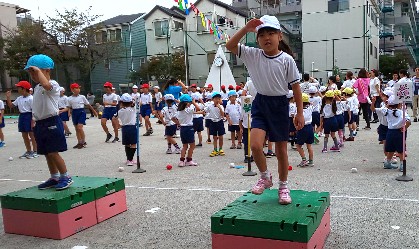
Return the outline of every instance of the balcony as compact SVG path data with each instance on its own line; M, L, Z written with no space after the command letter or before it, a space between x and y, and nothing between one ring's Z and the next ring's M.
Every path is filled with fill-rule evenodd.
M394 0L383 0L380 5L380 6L382 13L384 13L393 12L394 10Z
M281 4L280 7L280 13L282 14L296 12L300 12L302 11L302 7L300 2L299 1L295 1L297 2L293 4Z
M380 33L379 37L381 38L385 38L394 37L394 24L390 24L392 25L382 25L380 29Z

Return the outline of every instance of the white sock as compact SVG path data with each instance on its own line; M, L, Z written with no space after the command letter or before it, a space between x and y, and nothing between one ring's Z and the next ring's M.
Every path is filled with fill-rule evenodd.
M261 178L266 179L270 179L271 175L271 173L267 170L264 172L260 172Z
M287 187L288 181L279 181L279 186L280 188Z

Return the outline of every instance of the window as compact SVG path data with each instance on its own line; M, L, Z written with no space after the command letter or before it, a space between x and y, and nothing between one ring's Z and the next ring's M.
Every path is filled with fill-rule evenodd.
M377 47L374 46L374 58L377 59L377 54L378 50L377 52Z
M122 39L122 30L121 29L117 29L116 32L116 41L121 41Z
M344 11L349 10L349 0L329 0L328 5L328 13L332 13Z
M174 21L174 27L176 30L183 29L183 23L182 22Z
M169 34L169 25L168 20L159 20L154 22L155 36L157 37L168 36Z
M105 31L98 31L97 30L95 39L97 44L104 43L102 42L107 42L107 32Z
M202 21L200 17L201 16L197 16L197 31L198 33L207 32L210 30L208 26L208 22L206 23L206 27L204 28L202 24ZM207 13L203 15L209 20L213 21L212 17L212 13Z
M141 68L142 65L146 63L146 58L145 57L141 57L139 62L140 62L139 68Z
M116 41L116 30L109 30L109 41Z
M373 45L370 41L370 47L369 45L370 50L369 48L370 52L371 57L373 54Z

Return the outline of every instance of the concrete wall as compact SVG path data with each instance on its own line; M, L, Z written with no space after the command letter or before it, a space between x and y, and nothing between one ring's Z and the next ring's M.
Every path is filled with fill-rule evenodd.
M350 70L354 72L363 67L372 69L378 67L379 43L379 31L364 9L365 0L351 0L349 10L332 13L328 13L328 0L302 0L302 31L303 53L303 72L309 72L312 68L312 62L314 62L314 69L320 70L313 75L318 78L323 78L323 83L327 76L327 71L331 72L334 64L345 71ZM367 30L370 38L354 38L357 37L362 37ZM369 52L370 42L372 45L373 53L371 56ZM377 51L377 55L375 57L375 47Z

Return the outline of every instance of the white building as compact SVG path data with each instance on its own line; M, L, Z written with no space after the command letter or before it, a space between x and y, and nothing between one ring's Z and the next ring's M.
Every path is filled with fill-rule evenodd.
M147 54L148 58L155 55L166 55L182 50L186 51L189 68L188 78L190 83L197 83L202 86L204 85L219 45L225 45L225 38L220 39L212 34L207 25L204 29L200 16L197 17L192 9L187 15L176 7L170 9L159 6L157 6L144 17L145 21L147 48ZM200 12L204 13L205 17L213 22L226 33L231 36L246 24L246 14L239 10L229 5L217 0L197 0L194 4ZM229 64L237 81L245 81L246 77L244 68L241 61L224 49Z
M338 68L344 72L350 70L356 75L360 68L377 69L379 65L379 16L380 10L376 0L301 0L302 12L302 32L303 54L303 71L307 73L314 70L314 77L321 78L324 82L334 68Z

